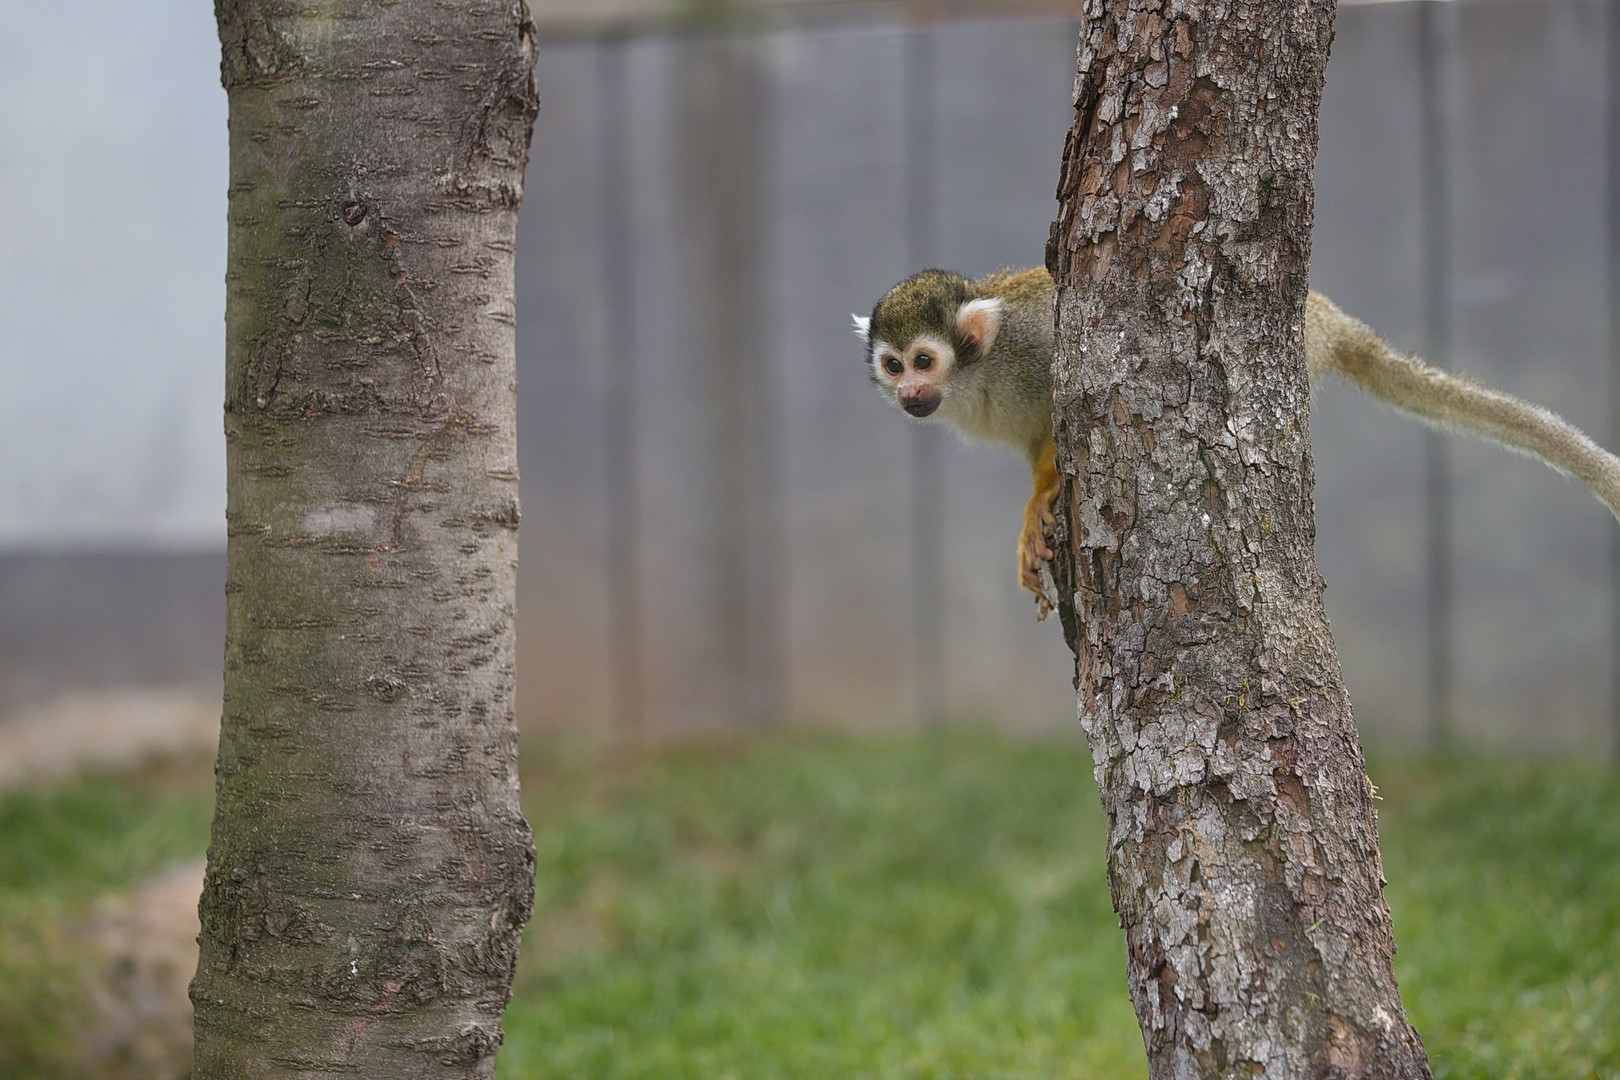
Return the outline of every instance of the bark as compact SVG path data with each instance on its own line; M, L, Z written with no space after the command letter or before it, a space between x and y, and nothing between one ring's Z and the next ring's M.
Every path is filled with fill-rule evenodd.
M1333 24L1331 2L1243 4L1224 0L1089 0L1080 34L1075 123L1067 142L1048 262L1058 284L1055 421L1064 486L1056 569L1064 630L1076 656L1078 701L1107 815L1109 882L1127 939L1128 978L1154 1077L1428 1077L1426 1055L1398 1000L1371 791L1325 615L1314 551L1312 476L1302 341L1319 97Z
M269 1077L333 1072L376 1077L491 1076L521 928L532 906L533 846L517 800L513 646L517 527L513 267L515 228L535 109L532 29L522 0L483 6L409 2L218 0L231 143L225 426L228 445L228 564L224 710L217 768L217 806L201 908L200 960L194 984L197 1077Z

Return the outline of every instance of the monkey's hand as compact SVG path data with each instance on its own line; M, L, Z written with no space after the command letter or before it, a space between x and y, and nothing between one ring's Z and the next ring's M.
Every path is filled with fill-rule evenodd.
M1055 445L1049 438L1038 450L1032 462L1033 492L1026 506L1018 547L1020 586L1036 595L1037 621L1044 620L1055 605L1045 592L1041 575L1042 567L1055 556L1046 539L1057 522L1052 512L1052 505L1061 488L1055 462Z
M1045 619L1054 605L1045 592L1041 573L1043 565L1055 556L1047 542L1046 535L1056 521L1050 510L1050 503L1043 504L1033 497L1027 506L1018 546L1018 567L1021 586L1035 595L1038 621Z

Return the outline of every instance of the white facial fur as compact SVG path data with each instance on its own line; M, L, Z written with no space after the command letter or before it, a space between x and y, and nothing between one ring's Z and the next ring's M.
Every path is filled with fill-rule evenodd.
M955 359L954 351L948 342L930 335L922 335L902 346L897 346L880 339L871 340L868 358L874 379L890 401L904 408L904 396L915 392L915 388L926 384L937 389L942 408L948 408L952 390L951 375ZM887 364L890 359L898 359L902 370L897 373L889 371ZM926 368L917 369L918 358L926 354L929 359ZM942 418L936 414L929 419Z

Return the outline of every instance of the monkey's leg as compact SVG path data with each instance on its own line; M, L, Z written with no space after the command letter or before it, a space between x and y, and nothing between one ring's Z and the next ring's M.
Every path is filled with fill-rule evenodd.
M1055 460L1055 442L1049 437L1042 444L1032 459L1033 491L1026 508L1018 545L1018 566L1021 586L1036 595L1038 620L1044 620L1054 603L1044 592L1041 574L1042 564L1055 557L1046 540L1048 531L1056 524L1051 508L1061 486Z

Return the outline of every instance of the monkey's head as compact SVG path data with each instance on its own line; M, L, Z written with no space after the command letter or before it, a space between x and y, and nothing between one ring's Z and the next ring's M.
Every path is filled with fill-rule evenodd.
M1002 298L977 296L967 278L944 270L924 270L895 285L875 306L870 317L852 316L855 332L866 346L871 379L890 400L913 417L953 420L952 400L974 382L973 370L990 350L1001 322Z

